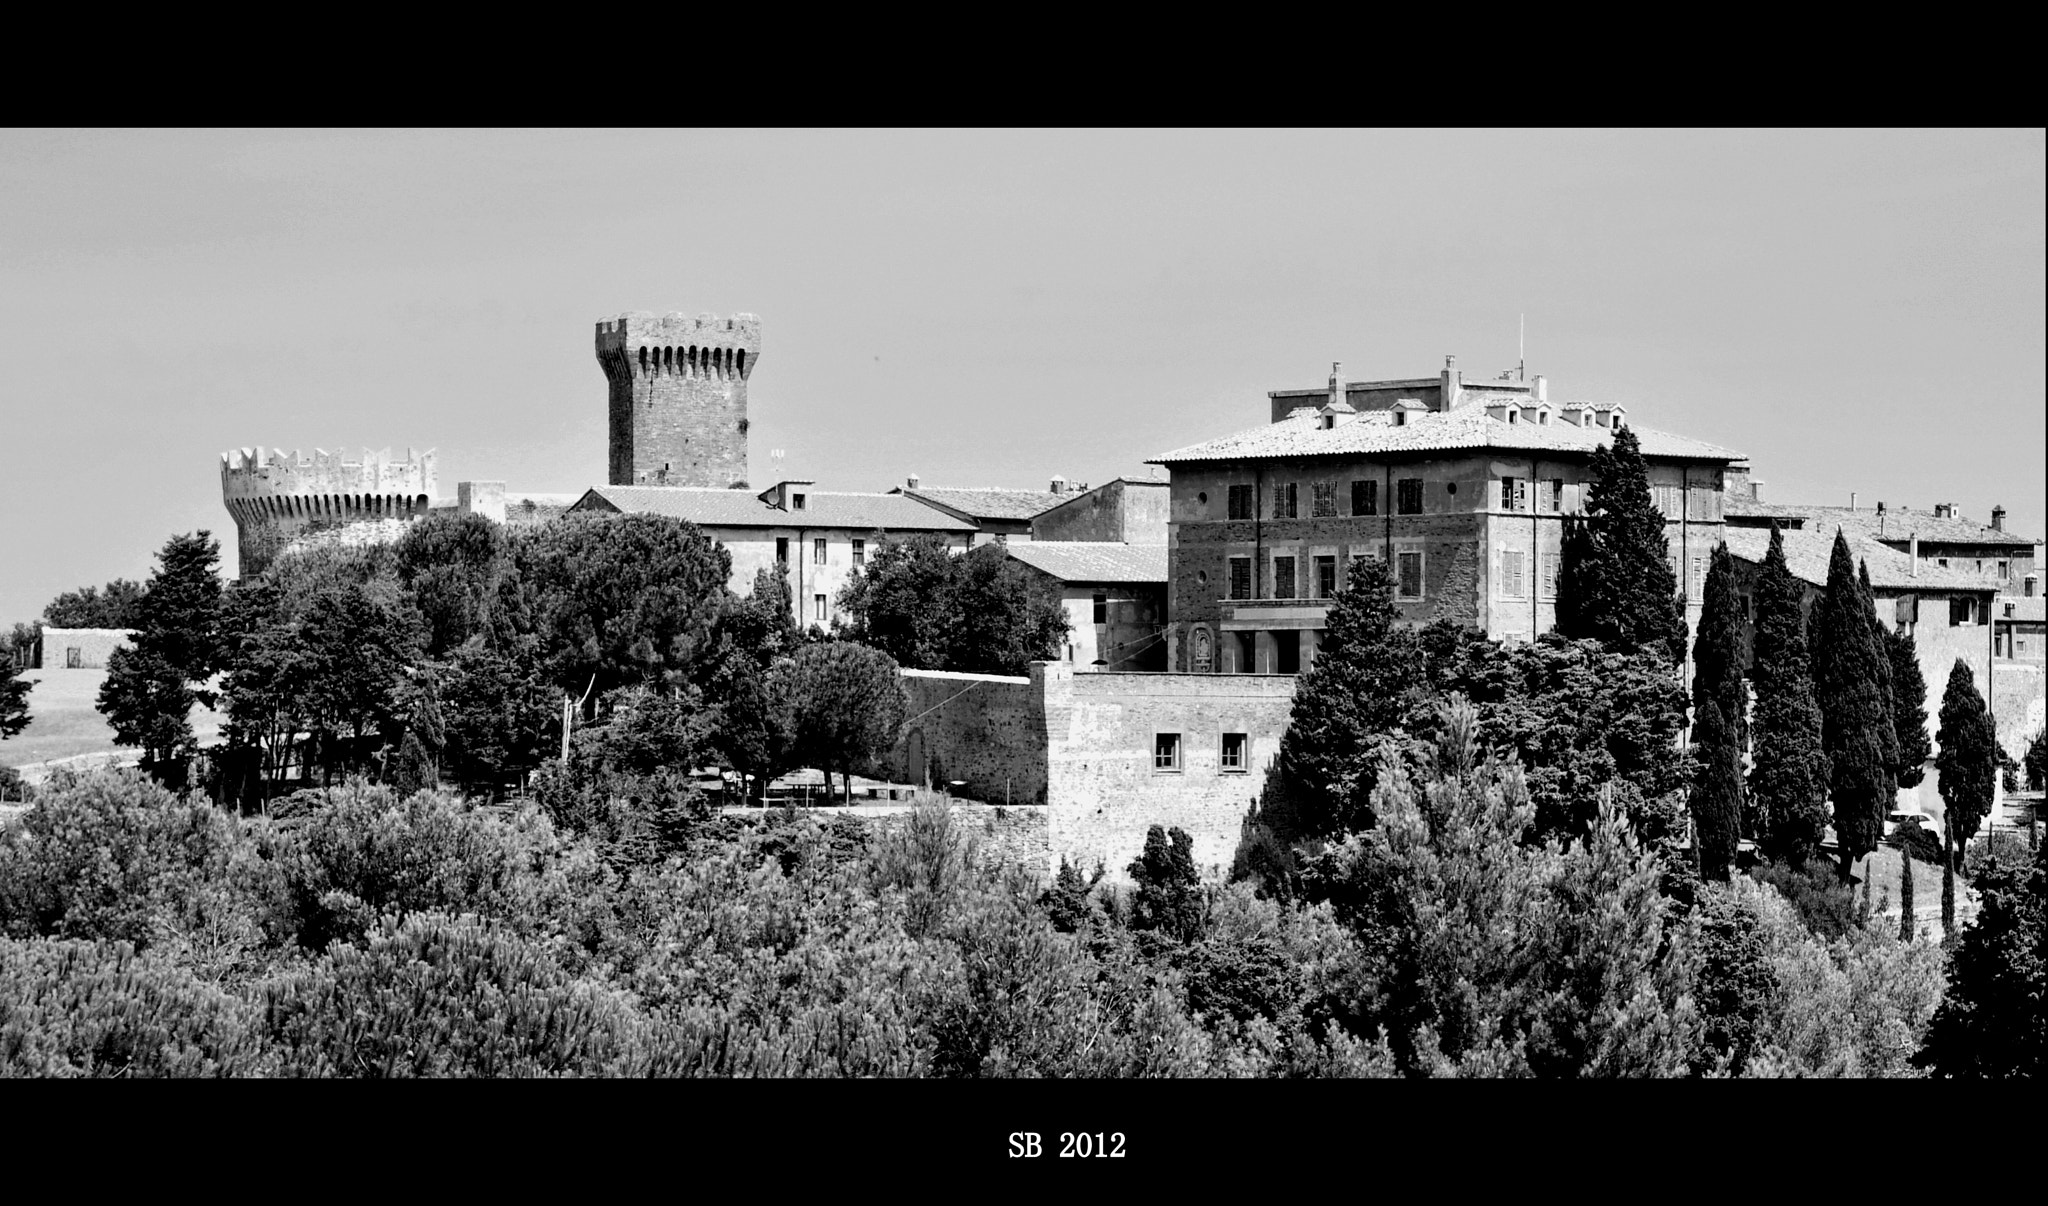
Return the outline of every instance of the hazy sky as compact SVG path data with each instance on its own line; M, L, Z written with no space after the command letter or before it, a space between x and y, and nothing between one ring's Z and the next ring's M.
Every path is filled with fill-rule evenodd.
M1517 315L1527 313L1529 371L1549 376L1552 400L1623 400L1636 421L1742 449L1777 501L1955 503L1975 519L2002 501L2016 531L2044 532L2044 136L2035 132L1688 133L0 133L0 624L33 617L58 590L146 572L169 533L213 529L233 570L234 523L219 500L218 455L232 446L437 448L442 496L463 478L505 479L517 490L573 491L604 480L606 387L592 349L594 321L629 309L760 314L764 351L750 385L752 480L815 477L823 489L885 489L915 471L926 484L1040 486L1055 473L1092 483L1143 472L1143 457L1264 422L1267 389L1318 386L1337 360L1353 379L1434 374L1451 352L1470 378L1515 364Z

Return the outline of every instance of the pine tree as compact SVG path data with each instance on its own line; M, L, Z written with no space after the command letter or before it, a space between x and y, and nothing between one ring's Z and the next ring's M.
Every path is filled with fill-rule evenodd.
M1788 571L1780 532L1774 527L1754 593L1755 619L1751 661L1756 700L1753 722L1753 765L1749 780L1750 828L1768 856L1798 868L1817 848L1827 816L1828 761L1824 752L1822 718L1815 696L1803 607L1804 585Z
M1815 609L1812 642L1815 691L1822 717L1823 747L1829 759L1829 785L1839 857L1839 877L1848 883L1854 860L1876 850L1884 819L1895 801L1896 789L1891 770L1898 760L1890 706L1884 688L1890 665L1876 641L1870 607L1860 584L1843 534L1838 528L1825 590Z
M1895 770L1896 783L1901 789L1916 788L1925 778L1926 763L1932 758L1933 750L1928 731L1926 706L1927 696L1926 683L1919 667L1915 637L1909 632L1892 631L1885 634L1885 647L1892 672L1894 731L1899 750L1899 762Z
M158 555L159 564L137 606L139 627L132 647L114 651L97 702L120 743L141 748L150 771L170 784L182 782L183 761L194 743L189 716L194 703L213 705L215 693L201 686L223 664L222 591L217 573L219 544L205 531L172 537Z
M1906 826L1902 824L1899 843L1901 870L1900 897L1902 910L1900 936L1901 940L1910 942L1914 938L1916 918L1915 887L1913 873L1913 853L1912 844L1904 830ZM1916 817L1911 823L1911 828L1918 828L1918 821Z
M1592 454L1586 505L1589 538L1565 546L1560 572L1570 585L1570 608L1560 610L1560 628L1567 637L1597 639L1625 652L1647 643L1665 652L1674 663L1683 660L1685 640L1683 611L1671 565L1664 516L1652 501L1646 465L1634 430L1624 427Z
M26 697L34 684L19 678L12 657L0 655L0 741L16 735L28 725L30 718Z
M1379 739L1399 731L1423 679L1422 662L1414 631L1397 626L1393 583L1384 560L1353 560L1346 588L1330 605L1324 639L1309 670L1299 678L1277 768L1284 805L1270 821L1283 838L1333 836L1366 823L1375 773L1374 751Z
M1943 933L1952 940L1954 933L1954 878L1960 851L1966 848L1993 806L1996 768L1996 742L1993 727L1982 697L1975 688L1973 671L1960 657L1952 668L1939 712L1938 751L1935 760L1939 791L1944 803Z

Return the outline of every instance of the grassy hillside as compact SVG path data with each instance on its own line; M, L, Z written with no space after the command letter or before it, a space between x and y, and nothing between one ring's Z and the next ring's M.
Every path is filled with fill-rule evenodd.
M16 767L84 754L128 752L116 744L111 728L96 709L96 698L107 673L103 670L44 670L25 672L22 677L34 684L27 699L32 721L18 736L0 742L0 765ZM221 717L209 709L195 708L192 719L195 731L204 745L217 737Z

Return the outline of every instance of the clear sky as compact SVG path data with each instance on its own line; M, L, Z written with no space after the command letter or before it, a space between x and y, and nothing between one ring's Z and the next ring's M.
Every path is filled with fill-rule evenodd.
M1552 400L1622 400L1636 421L1742 449L1776 501L1954 503L1974 519L2003 502L2017 531L2044 533L2044 135L2031 132L1698 133L840 132L0 133L0 625L33 617L58 590L146 572L168 534L206 527L221 537L232 572L234 524L219 500L218 455L232 446L437 448L441 495L463 479L505 479L517 490L576 491L605 477L605 382L592 353L593 322L626 310L759 314L763 360L751 380L751 478L814 477L823 489L885 489L915 471L926 484L1040 486L1055 473L1092 483L1143 472L1143 457L1264 422L1267 389L1319 386L1336 360L1353 379L1434 374L1452 352L1469 378L1514 366L1518 315L1526 314L1529 371L1549 377Z

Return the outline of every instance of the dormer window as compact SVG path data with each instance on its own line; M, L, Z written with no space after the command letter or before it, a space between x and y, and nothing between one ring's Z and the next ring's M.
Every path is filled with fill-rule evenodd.
M1407 412L1402 410L1395 410L1391 412L1391 424L1396 427L1405 426L1407 418Z
M791 496L791 509L797 511L805 510L806 506L806 495L803 493L793 493Z
M1519 422L1519 411L1511 408L1506 411L1505 419L1511 425Z

